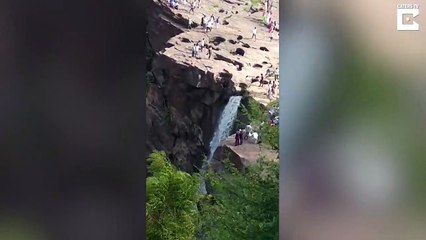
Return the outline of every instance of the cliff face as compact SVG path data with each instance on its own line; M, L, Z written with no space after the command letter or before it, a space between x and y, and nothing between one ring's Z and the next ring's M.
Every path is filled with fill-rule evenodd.
M182 32L186 20L173 14L168 8L158 3L151 3L150 8L147 12L149 21L147 28L148 40L147 82L146 105L147 109L146 118L148 136L147 145L149 150L164 150L177 167L191 173L195 168L201 168L203 157L207 152L209 143L212 136L221 110L231 95L235 93L234 83L230 79L228 75L220 75L200 69L184 61L180 61L161 54L165 48L173 47L167 41L172 37Z

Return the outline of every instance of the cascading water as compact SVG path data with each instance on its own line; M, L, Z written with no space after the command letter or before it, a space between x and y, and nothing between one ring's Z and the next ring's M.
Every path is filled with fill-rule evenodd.
M229 100L222 113L212 139L209 146L210 148L208 160L207 162L210 162L217 148L222 141L226 139L229 135L235 120L237 116L238 109L242 96L232 96Z
M218 124L215 130L211 141L209 147L210 147L208 156L207 161L203 167L202 173L210 162L216 150L221 142L226 139L229 135L235 120L237 116L238 108L240 104L242 96L232 96L223 110L219 119ZM201 185L200 190L203 194L207 194L204 178Z

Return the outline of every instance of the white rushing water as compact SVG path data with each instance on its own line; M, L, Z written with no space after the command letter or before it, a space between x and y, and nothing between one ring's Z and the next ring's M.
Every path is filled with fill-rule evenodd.
M210 162L217 148L222 141L226 139L229 135L235 120L237 116L238 109L242 96L232 96L229 100L222 113L220 117L212 139L210 143L210 148L208 160L207 162Z
M218 124L215 130L211 141L209 147L209 153L207 161L203 167L203 172L213 157L214 154L220 143L228 137L238 113L238 109L242 96L232 96L223 110L219 119ZM206 188L204 178L200 187L200 192L206 195Z

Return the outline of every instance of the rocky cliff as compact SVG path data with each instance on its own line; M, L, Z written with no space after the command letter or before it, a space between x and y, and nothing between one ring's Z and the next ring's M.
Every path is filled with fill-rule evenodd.
M182 5L177 9L169 9L166 0L150 0L147 12L148 24L147 28L148 46L147 72L146 115L148 138L147 144L149 150L164 150L176 166L188 172L192 172L197 168L201 168L203 157L207 154L210 141L221 111L231 96L242 90L249 93L255 100L263 104L268 104L271 100L266 97L266 85L260 85L258 80L261 74L276 68L279 62L279 48L278 39L279 33L275 33L272 40L266 28L261 22L262 13L251 11L247 2L238 0L234 1L203 0L201 6L191 14L184 1L179 1ZM191 45L203 39L207 45L212 46L212 55L210 59L204 50L198 59L191 57ZM213 15L220 18L219 24L210 32L206 32L198 26L203 15L208 16ZM274 4L273 12L274 20L279 21L278 17L279 1L273 0ZM252 39L251 33L254 27L258 28L257 39ZM193 20L193 29L188 29L188 17ZM275 97L279 94L277 89ZM274 78L270 77L265 82Z
M158 3L153 3L147 12L151 14L148 16L149 22L147 28L149 58L147 62L147 70L146 117L148 137L147 144L149 150L164 150L176 166L181 169L190 172L201 167L203 158L208 150L208 144L212 136L216 122L221 110L231 95L235 94L234 84L226 74L218 74L200 69L187 62L177 60L162 54L165 49L172 46L167 42L170 38L182 32L182 28L185 20L174 14L167 8Z

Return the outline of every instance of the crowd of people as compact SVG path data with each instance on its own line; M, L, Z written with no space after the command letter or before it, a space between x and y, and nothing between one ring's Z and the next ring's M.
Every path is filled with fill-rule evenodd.
M249 124L248 124L245 129L238 129L235 134L235 146L237 146L241 145L245 142L251 143L252 144L256 144L260 143L259 135L260 134L255 131L253 131L253 127ZM267 121L268 125L273 126L278 126L279 124L279 107L272 107L268 112L268 117ZM261 125L265 124L267 122L263 122Z
M265 25L270 36L270 40L272 40L274 32L277 30L277 22L273 21L272 14L272 8L273 4L272 0L263 0L264 7L263 10L262 20ZM208 18L204 13L201 19L201 26L205 32L211 32L214 27L218 28L220 24L220 17L218 16L215 17L213 14ZM179 9L179 5L178 1L182 2L182 4L188 6L189 8L188 12L194 14L194 10L201 7L201 0L194 0L191 2L187 2L187 0L168 0L170 8ZM257 40L257 27L252 28L252 35L251 39ZM188 17L188 29L192 29L194 21L190 18L192 17Z
M263 22L266 26L268 28L268 32L270 35L270 41L272 41L275 30L277 30L277 22L273 20L272 15L272 7L273 3L272 0L264 0L264 8L262 18Z
M272 100L275 95L277 86L277 84L279 77L279 70L277 66L275 69L275 71L272 71L269 67L266 71L265 75L264 76L262 72L260 76L255 78L259 80L259 87L263 87L266 81L267 83L266 94L268 98L268 99ZM270 77L274 76L274 80L268 79L270 80L264 80L267 78L272 78Z
M235 146L241 145L246 141L250 143L255 144L259 143L259 134L253 130L252 126L249 124L248 124L245 129L238 129L235 135Z
M200 53L203 52L203 49L206 49L207 58L210 59L212 54L212 46L206 44L204 37L203 39L196 42L192 47L192 57L197 58L201 58ZM204 13L200 21L201 28L202 28L204 32L211 32L214 27L218 28L220 19L217 15L216 18L213 14L208 18ZM193 12L196 7L195 3L197 2L199 7L200 1L196 1L192 2L191 5L190 12ZM193 21L190 16L188 19L188 28L190 31L193 27Z
M269 67L266 71L265 75L261 74L259 83L259 87L263 87L265 82L267 82L267 87L265 92L269 100L273 99L276 93L277 83L279 76L279 71L277 67L273 72ZM273 0L263 0L263 9L262 20L270 34L270 40L274 39L273 38L273 34L277 29L277 22L273 20L272 13ZM203 39L195 42L194 43L191 49L192 55L193 58L200 59L204 49L206 50L206 55L207 59L211 59L212 53L212 46L206 44L204 37ZM218 28L220 24L220 17L212 15L208 17L203 13L200 22L200 26L205 33L211 32L213 28ZM170 7L177 9L180 7L178 1L184 5L189 7L188 12L193 14L196 9L201 7L201 0L194 0L191 2L187 2L187 0L168 0ZM251 38L255 41L257 40L257 27L252 28L252 34ZM191 30L195 24L191 17L189 15L188 20L188 29ZM274 80L264 80L271 77L274 76Z

